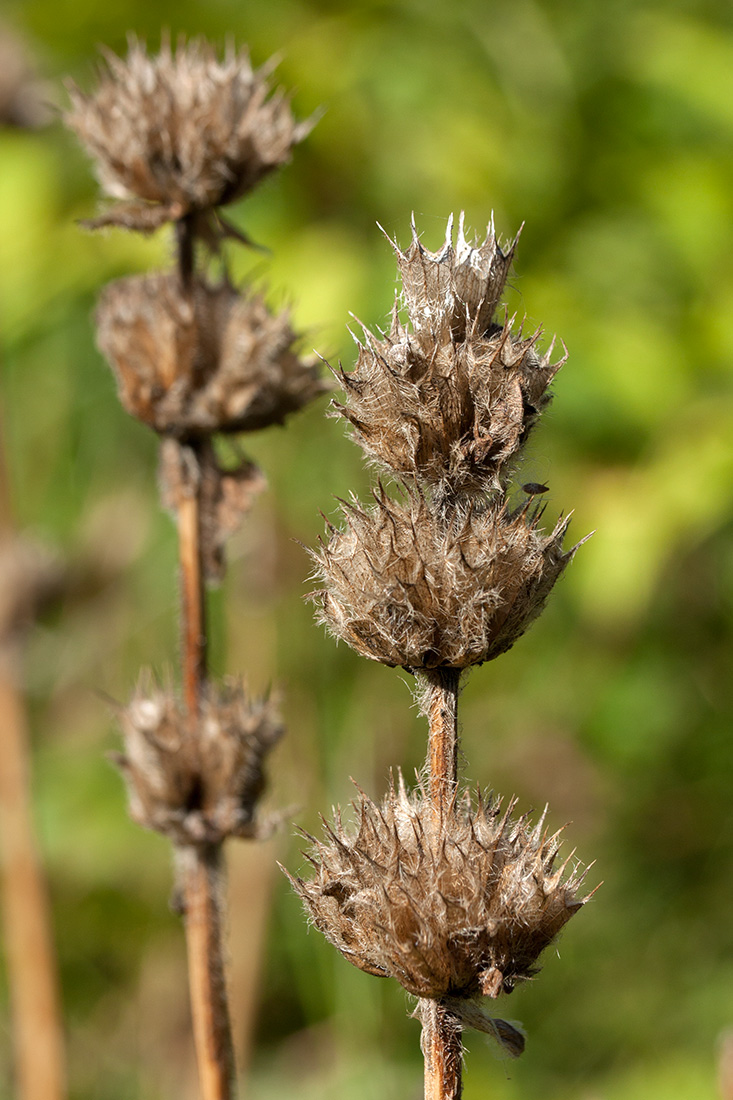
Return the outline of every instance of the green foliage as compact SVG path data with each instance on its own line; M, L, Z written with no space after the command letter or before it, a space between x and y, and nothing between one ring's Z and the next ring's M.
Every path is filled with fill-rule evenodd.
M596 858L604 887L572 926L540 978L503 1007L529 1031L527 1054L504 1073L477 1036L468 1037L467 1098L501 1087L506 1097L696 1100L714 1095L716 1040L731 1021L733 706L730 671L733 607L733 264L733 25L727 3L624 0L584 5L562 0L405 0L390 4L275 0L259 5L193 0L10 0L8 16L34 43L45 75L57 89L64 73L89 86L98 41L123 51L128 30L157 43L161 28L250 43L255 64L282 50L279 76L301 117L325 104L325 115L289 165L233 214L273 255L244 257L237 270L268 281L274 301L293 299L296 321L321 353L350 367L349 310L370 326L385 324L395 288L392 255L374 222L406 244L413 209L429 247L438 247L451 209L481 232L493 206L499 231L509 238L525 219L509 306L563 337L571 353L520 477L550 484L548 518L573 508L576 537L595 529L532 630L507 656L473 673L462 700L463 747L473 776L529 806L546 802L584 861ZM165 237L142 242L120 232L90 236L74 225L98 201L89 168L71 137L56 126L42 133L0 133L0 324L3 418L18 521L66 550L108 564L114 581L39 630L28 655L35 737L38 819L50 871L70 1033L72 1082L77 1099L193 1095L182 937L166 902L171 879L164 844L127 822L122 788L104 758L116 736L98 690L126 699L142 665L171 665L176 644L176 552L172 524L156 510L154 438L119 409L110 373L94 348L91 315L98 288L111 278L166 262ZM298 804L297 821L315 829L318 812L351 798L349 775L379 798L390 766L421 767L425 740L401 674L360 659L322 636L301 600L310 566L294 537L313 545L336 495L365 491L369 478L339 425L315 407L287 427L245 441L271 483L232 549L230 574L215 601L215 662L220 670L248 670L253 689L281 683L289 734L273 758L271 803ZM402 991L356 972L306 928L288 885L270 876L273 854L297 868L299 843L285 835L261 851L233 856L231 930L235 1015L244 1003L260 922L247 882L271 882L273 909L260 983L251 1095L395 1099L419 1088L418 1024L407 1019Z

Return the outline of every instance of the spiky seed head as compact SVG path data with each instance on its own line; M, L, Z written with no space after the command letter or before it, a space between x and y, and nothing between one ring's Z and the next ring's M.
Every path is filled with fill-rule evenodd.
M262 177L288 160L293 146L307 134L311 123L295 123L287 98L280 92L271 95L267 69L253 71L247 52L229 46L223 59L218 61L215 49L201 38L179 44L175 50L164 40L159 54L149 57L143 45L133 39L126 59L106 51L96 91L86 95L73 82L69 86L71 105L65 119L94 158L102 188L113 198L124 201L91 224L117 224L147 232L167 222L233 202L251 190Z
M421 245L414 219L412 225L412 241L404 252L391 240L395 252L402 284L403 299L412 328L416 334L427 334L442 343L452 339L459 343L468 337L479 338L487 332L502 295L511 266L518 237L503 251L497 240L492 219L482 244L468 242L464 229L464 213L460 214L456 247L453 246L453 214L448 219L445 242L438 251L432 252Z
M467 244L461 219L457 250L452 249L452 219L444 247L435 254L422 248L413 225L413 242L404 254L395 244L409 322L403 326L396 306L390 333L379 339L365 328L354 371L338 375L346 394L345 404L334 403L335 412L350 421L356 441L379 466L435 490L463 495L482 494L500 485L503 469L523 445L540 412L551 400L547 390L563 359L552 362L552 348L541 356L536 349L540 331L527 338L512 330L512 322L497 325L491 321L511 262L513 246L505 256L496 242L492 226L482 247Z
M373 506L364 508L355 502L344 506L346 526L332 532L329 541L313 554L323 588L311 594L322 622L360 654L383 663L415 670L442 667L463 668L493 659L510 648L541 611L547 595L576 550L563 551L562 542L569 520L561 520L548 536L538 529L539 512L525 508L511 513L500 497L482 512L470 510L449 526L437 521L423 497L412 493L402 504L380 492Z
M97 309L97 343L116 373L120 399L126 410L159 432L185 437L220 432L250 431L283 422L288 414L301 408L325 389L314 364L300 359L293 349L297 341L287 311L274 315L259 294L242 295L227 282L212 284L198 276L185 291L175 273L159 273L122 279L106 286Z
M253 700L242 683L229 678L221 686L208 685L202 696L199 716L191 719L171 689L142 684L127 707L119 711L125 751L116 758L127 784L131 817L139 824L167 835L177 845L217 844L228 836L250 837L268 833L256 820L256 806L264 788L264 762L267 754L282 735L284 729L271 699Z
M342 826L340 813L307 855L314 869L310 879L289 876L315 925L351 963L367 973L396 978L411 995L444 1001L472 1027L472 1010L461 1011L461 1004L480 997L495 998L538 973L538 958L587 899L578 894L584 875L577 867L556 866L560 841L544 829L544 817L532 828L526 816L513 818L514 801L502 812L501 801L480 796L474 804L466 791L444 816L438 816L424 789L409 793L400 779L379 806L361 792L354 804L358 823L353 830Z

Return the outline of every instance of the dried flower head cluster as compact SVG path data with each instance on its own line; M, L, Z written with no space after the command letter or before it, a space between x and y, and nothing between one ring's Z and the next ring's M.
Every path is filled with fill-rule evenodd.
M533 829L525 817L512 819L513 801L503 812L499 801L479 795L475 806L467 792L439 818L423 790L408 794L400 780L379 807L361 792L355 806L359 826L352 832L343 826L339 814L322 842L314 839L309 858L315 870L311 880L291 879L315 925L353 965L371 974L396 978L411 995L445 1001L467 1023L480 1018L468 1005L464 1016L460 1002L484 996L495 998L538 973L538 958L586 899L577 895L584 876L575 865L568 873L571 856L557 868L558 835L548 836L543 817Z
M507 500L509 469L549 396L546 389L560 365L535 350L538 333L527 340L492 321L510 269L515 244L503 252L491 224L482 245L469 244L461 217L455 249L451 216L444 245L435 254L422 247L413 223L411 244L404 253L394 242L408 320L402 324L396 302L390 334L380 341L366 330L353 373L337 373L348 401L333 408L348 421L365 453L404 484L408 505L394 503L380 490L375 508L346 505L347 526L340 531L330 526L330 539L315 556L323 589L313 594L322 622L364 656L413 670L442 667L460 669L487 661L506 651L540 613L549 592L577 548L563 553L562 542L569 521L561 520L547 536L537 529L541 510L511 509Z
M525 1048L522 1030L485 1014L480 998L494 998L537 973L539 956L587 898L577 896L584 876L569 860L557 868L558 834L547 836L543 819L533 828L497 800L458 794L458 697L462 671L506 652L537 616L577 547L563 551L567 517L546 534L538 528L543 506L512 506L508 498L510 473L534 423L550 399L547 387L561 364L536 351L539 332L528 339L494 320L515 250L500 248L492 224L481 245L468 243L461 217L455 249L451 217L444 245L435 254L422 247L413 223L411 244L404 252L392 241L402 282L389 334L377 338L365 328L354 371L336 373L347 397L333 409L347 420L366 455L401 484L405 500L395 500L380 483L371 506L341 501L346 524L339 530L328 522L328 537L313 554L321 588L310 594L322 622L361 655L415 673L418 702L430 725L424 785L409 795L401 780L379 807L362 793L357 801L358 827L345 829L339 814L308 855L314 871L309 879L290 877L314 924L359 970L396 979L419 1000L427 1097L461 1096L461 1028L470 1026L491 1034L512 1057ZM530 498L548 487L531 482L524 487Z
M547 389L563 360L552 363L552 347L541 357L536 350L539 331L524 340L508 321L501 326L492 322L513 258L514 244L504 253L491 225L481 246L468 244L461 217L456 248L452 244L452 217L443 247L434 253L423 248L413 223L413 240L405 253L394 243L409 323L401 323L397 298L390 333L379 339L365 329L354 371L336 374L347 395L347 404L335 404L335 410L352 424L356 441L379 466L441 494L482 494L504 483L509 461L514 458L549 399Z
M200 215L245 196L262 177L288 160L293 147L308 133L311 123L296 123L283 92L272 94L268 82L270 67L254 72L247 53L229 46L221 62L212 47L202 40L180 43L174 51L165 41L158 55L151 56L133 39L126 60L107 51L96 92L88 96L75 85L70 85L71 108L65 119L96 159L100 183L109 196L123 201L96 220L95 225L116 224L146 232L189 215Z
M272 314L259 293L241 294L225 281L213 285L198 275L185 290L176 274L163 272L123 279L106 286L97 310L98 344L117 376L120 399L126 410L159 432L183 438L255 430L283 422L287 415L303 407L324 390L314 364L301 360L293 349L298 339L291 326L288 313Z
M424 495L412 495L401 505L380 492L373 507L364 510L358 503L344 504L346 526L341 532L333 528L330 540L314 555L324 588L313 594L321 619L336 637L343 639L365 657L413 670L441 667L463 668L490 660L509 649L542 609L546 596L574 553L561 550L567 521L562 519L548 536L537 530L539 511L528 506L510 513L503 502L464 512L452 526L435 523Z
M280 423L325 390L312 361L300 358L288 310L273 313L260 293L232 286L221 246L223 236L247 242L245 235L224 221L218 208L246 195L264 175L288 161L293 145L304 137L312 123L297 123L282 92L272 93L267 80L272 66L254 72L246 52L229 47L222 61L204 40L181 41L174 51L166 40L158 55L151 55L133 38L126 60L107 52L97 88L89 95L70 84L71 107L65 119L94 157L103 188L120 202L90 224L93 228L113 224L144 233L174 221L177 261L174 270L117 280L104 290L96 313L98 345L112 367L124 409L160 434L164 443L174 439L187 451L176 459L164 454L161 480L166 505L176 513L183 498L196 496L204 524L203 565L207 579L220 579L223 569L223 546L265 480L246 458L234 469L222 470L211 444L212 436L253 431ZM215 282L201 269L214 251L220 255L225 273Z
M228 836L253 837L268 832L256 819L256 806L264 788L264 760L282 734L283 728L271 699L253 700L239 681L227 680L220 688L208 685L203 695L199 715L192 719L171 689L141 687L120 714L125 752L116 758L127 782L131 816L137 823L167 835L178 845L218 844Z

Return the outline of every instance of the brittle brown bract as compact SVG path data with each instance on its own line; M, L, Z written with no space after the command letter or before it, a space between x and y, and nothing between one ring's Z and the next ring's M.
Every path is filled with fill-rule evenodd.
M177 845L218 844L228 836L253 837L268 834L267 824L262 828L255 818L256 805L264 789L264 759L284 731L271 699L251 700L241 682L228 678L221 686L207 685L203 690L200 714L192 720L171 690L142 686L120 714L125 752L116 758L127 782L131 817L139 824L169 836Z
M513 801L503 813L500 801L479 795L475 806L466 791L439 821L425 790L407 793L401 779L397 790L393 785L380 807L361 792L355 804L359 823L355 831L345 829L338 814L333 825L326 824L325 841L314 840L309 858L315 870L310 881L289 877L315 924L351 963L370 974L395 977L411 995L446 1002L467 1023L471 1023L471 1010L461 1013L460 1000L486 996L495 998L538 973L538 958L586 899L577 895L584 876L576 867L566 875L567 861L557 869L558 834L548 837L543 818L531 829L526 816L512 819Z
M333 407L352 424L356 441L383 468L444 492L478 494L502 485L501 469L523 445L540 412L550 401L547 389L563 360L552 362L552 347L541 357L535 348L540 332L524 339L507 322L502 326L491 322L508 273L514 246L505 254L498 246L492 226L482 246L468 245L460 222L457 249L452 248L452 218L443 248L434 254L421 246L413 224L413 242L404 254L395 244L409 324L401 324L396 303L390 333L379 339L365 329L354 372L336 374L347 395L347 404Z
M386 664L413 669L445 667L463 668L493 659L510 648L541 611L547 595L576 550L563 551L562 542L569 520L563 518L548 536L537 530L540 510L527 508L509 513L501 497L482 511L470 508L449 525L436 522L424 497L410 493L405 505L392 500L382 491L368 510L354 503L344 505L347 523L344 530L331 529L330 541L313 554L324 589L311 594L327 627L364 656Z
M126 410L159 432L184 438L214 433L251 431L283 422L287 415L302 407L325 389L314 365L299 358L293 349L298 338L291 327L288 313L272 314L260 294L241 295L226 281L214 285L198 275L186 291L175 273L158 273L121 279L106 286L97 311L98 345L111 364L118 380L120 399Z
M175 51L164 41L158 55L149 56L141 44L133 40L126 60L107 51L97 90L88 96L72 83L69 88L71 107L65 118L95 159L101 185L112 198L127 200L98 217L91 225L117 224L148 232L167 222L231 203L251 190L262 177L288 160L293 146L307 135L312 123L296 123L286 97L280 92L270 95L268 67L255 73L246 52L229 47L220 62L214 49L202 39L179 44Z

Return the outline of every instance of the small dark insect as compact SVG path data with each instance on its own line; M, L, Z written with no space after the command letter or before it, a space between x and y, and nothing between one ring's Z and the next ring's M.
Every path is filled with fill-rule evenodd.
M543 494L549 491L549 486L544 484L538 483L530 482L522 485L522 490L527 494L531 496Z

